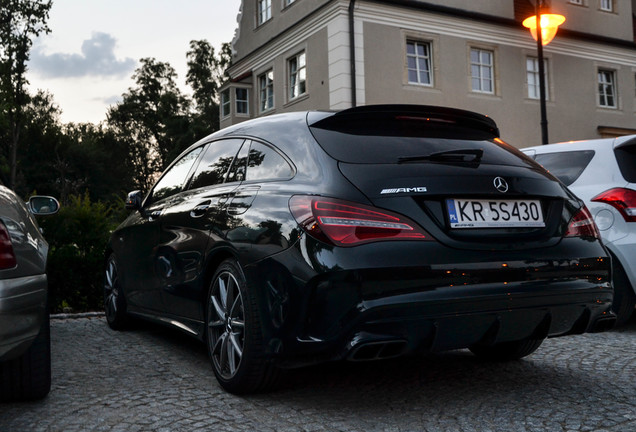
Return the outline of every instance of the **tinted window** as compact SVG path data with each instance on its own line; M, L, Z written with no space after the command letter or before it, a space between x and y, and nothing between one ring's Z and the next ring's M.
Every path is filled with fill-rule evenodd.
M246 141L241 148L228 174L227 182L240 182L245 180L247 167L248 158L248 154L250 146L250 142Z
M515 148L498 139L490 132L463 126L450 121L427 122L425 118L398 117L394 118L355 117L350 116L342 121L329 118L328 127L314 126L311 130L319 144L329 155L338 160L349 163L397 163L399 159L422 157L436 153L460 150L483 151L481 163L512 165L527 165L527 159Z
M250 148L246 180L251 181L256 180L285 179L293 177L293 170L289 163L277 152L269 146L253 141Z
M191 189L219 184L223 183L231 165L244 139L229 139L211 142L208 146L196 170L189 187Z
M188 174L201 151L203 147L198 147L187 154L166 171L155 186L152 193L152 201L157 201L175 194L181 191L186 180Z
M593 150L586 150L582 151L572 151L552 153L538 154L535 156L535 160L551 173L568 186L578 179L593 157L595 153Z
M631 183L636 183L636 145L625 145L615 149L615 153L620 170L625 180Z

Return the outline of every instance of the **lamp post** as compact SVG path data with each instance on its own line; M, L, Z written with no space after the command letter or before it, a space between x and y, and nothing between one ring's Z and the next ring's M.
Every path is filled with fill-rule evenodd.
M529 29L533 37L537 42L540 105L542 144L548 144L548 125L546 107L545 72L543 50L543 45L549 44L556 34L558 28L565 20L565 16L554 14L542 14L543 4L543 0L536 0L536 15L525 19L522 24Z

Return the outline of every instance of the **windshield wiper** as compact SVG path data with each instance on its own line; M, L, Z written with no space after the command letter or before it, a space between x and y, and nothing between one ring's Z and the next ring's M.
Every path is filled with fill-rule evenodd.
M428 155L404 157L398 158L398 164L407 163L428 161L433 162L456 164L479 164L483 155L483 149L461 149L457 150L452 150L433 153Z

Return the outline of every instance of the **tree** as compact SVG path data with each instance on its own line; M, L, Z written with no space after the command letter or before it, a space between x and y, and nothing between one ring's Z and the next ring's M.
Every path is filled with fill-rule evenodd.
M60 118L60 109L54 102L51 94L39 90L35 95L29 96L29 101L22 109L22 116L20 156L19 161L20 169L14 182L14 190L20 195L25 197L33 191L44 194L57 194L58 190L59 180L55 172L54 162L57 158L59 148L64 139ZM43 153L49 157L42 158Z
M136 86L124 93L122 102L110 108L107 114L107 123L118 139L129 146L131 160L135 169L135 182L140 189L147 190L156 174L163 169L190 143L188 132L191 121L188 116L189 100L182 95L175 82L177 76L175 71L168 63L160 62L152 58L144 58L133 76Z
M217 57L214 48L207 40L192 40L190 44L190 49L187 53L187 61L188 71L186 77L186 81L193 90L193 98L195 102L194 128L199 129L196 134L202 137L219 129L219 103L218 90L226 78L225 71L230 64L231 56L231 48L229 43L224 43Z
M41 34L50 32L47 22L52 4L52 0L0 0L0 99L2 103L0 107L0 124L3 128L2 138L3 142L3 162L8 165L8 176L5 180L10 188L15 188L17 174L18 152L21 129L24 121L23 110L29 99L26 87L27 82L25 77L26 67L33 38Z

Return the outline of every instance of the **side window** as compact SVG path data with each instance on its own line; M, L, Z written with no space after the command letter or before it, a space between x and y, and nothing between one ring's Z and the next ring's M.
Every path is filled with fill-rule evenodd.
M193 189L201 187L219 184L223 183L230 167L244 139L226 139L212 142L209 144L192 178L189 189Z
M576 181L585 169L595 154L594 150L583 150L581 151L572 151L552 153L537 154L534 159L567 186L569 186Z
M187 178L187 176L201 152L203 147L198 147L187 154L179 160L166 171L155 186L152 193L152 203L175 194L181 191Z
M241 148L228 174L227 178L227 182L240 182L245 180L246 174L247 165L249 148L250 148L250 141L246 141Z
M631 145L624 145L617 147L614 151L621 173L626 181L632 183L636 183L636 145L629 144Z
M270 147L260 143L253 141L250 147L246 181L262 180L285 179L292 178L294 171L290 165L280 154Z

